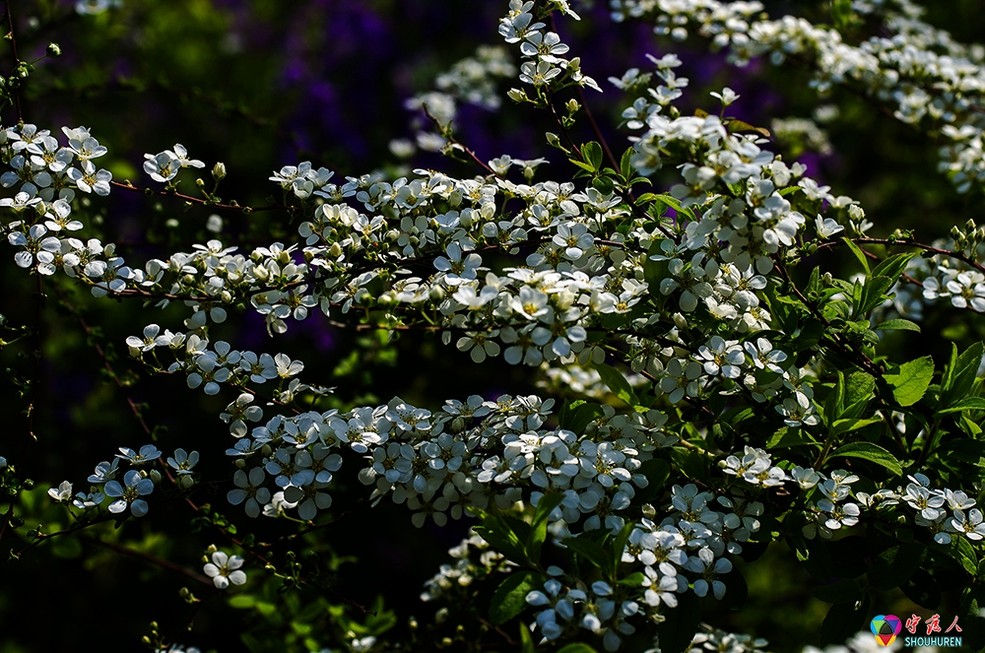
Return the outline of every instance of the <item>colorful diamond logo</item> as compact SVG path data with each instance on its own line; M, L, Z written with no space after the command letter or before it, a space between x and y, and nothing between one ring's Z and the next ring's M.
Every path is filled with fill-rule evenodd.
M870 621L870 630L874 635L878 644L882 646L888 646L892 644L902 629L902 622L896 615L878 615Z

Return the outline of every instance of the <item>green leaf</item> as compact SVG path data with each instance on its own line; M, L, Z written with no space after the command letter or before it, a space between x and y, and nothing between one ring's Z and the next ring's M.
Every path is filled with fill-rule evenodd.
M705 478L708 470L707 462L704 456L696 451L675 445L671 450L670 454L674 468L683 472L686 477L697 480Z
M854 404L862 400L867 400L871 398L875 385L875 378L864 372L854 372L848 376L846 384L846 405Z
M869 314L871 310L883 303L887 296L887 292L892 285L896 283L896 279L883 276L873 276L866 279L862 287L858 301L853 307L852 316L857 319L865 317Z
M582 159L591 166L593 171L598 171L602 168L603 153L599 142L591 141L582 145L581 150Z
M577 159L569 158L569 162L578 167L590 173L595 173L596 169L589 164L578 160Z
M881 276L888 277L895 281L899 278L909 261L918 255L914 252L890 256L879 264L872 272L872 276Z
M917 324L909 320L903 319L891 319L883 322L874 327L877 330L902 330L911 331L919 333L921 330Z
M567 412L561 420L561 426L579 435L585 432L588 425L597 417L602 414L602 410L601 406L595 403L590 403L582 401L578 401L572 403Z
M495 625L500 625L520 614L526 606L526 595L537 588L537 574L529 571L512 573L498 586L491 599L489 615L491 622Z
M570 643L559 649L557 653L597 653L595 649L587 644L583 643Z
M773 433L767 443L766 448L769 450L777 448L786 448L805 445L810 445L817 444L810 434L798 427L791 427L783 426Z
M864 442L851 442L840 447L831 454L831 457L850 457L864 459L879 465L889 470L898 476L902 475L902 466L899 460L891 453L884 448L873 443Z
M598 535L593 532L586 532L572 538L565 539L564 543L567 548L586 560L599 569L605 569L608 563L608 559L605 552Z
M978 558L975 549L967 538L959 535L952 539L948 552L954 559L958 561L965 570L973 577L976 575L978 568Z
M502 517L493 513L487 513L483 511L477 511L481 518L481 522L473 527L479 535L488 542L495 549L514 562L525 565L527 556L524 543L529 536L530 526L524 522L511 517Z
M824 404L824 414L829 421L834 421L840 416L844 408L844 400L846 387L844 373L837 369L837 379Z
M654 201L658 201L673 209L678 213L693 219L693 213L683 206L678 199L668 194L646 193L639 197L637 201L638 205Z
M871 274L867 257L861 249L850 239L843 236L842 240L859 261L864 270L867 277Z
M952 405L948 408L938 411L940 414L944 414L964 411L969 410L985 410L985 397L967 397Z
M870 425L883 422L878 418L859 419L855 418L838 419L832 426L830 433L832 436L836 436L863 428Z
M869 403L874 395L875 383L874 377L864 372L854 372L848 376L846 383L845 407L840 417L845 418L854 418L865 414Z
M956 348L952 348L951 362L946 369L942 383L941 402L942 407L949 407L971 394L976 381L978 369L981 363L985 344L977 342L956 357Z
M563 494L559 492L549 492L542 496L536 507L531 523L530 533L525 544L526 551L531 561L538 561L540 557L540 552L547 535L547 521L550 514L563 498Z
M635 149L632 147L628 147L624 152L620 159L620 171L624 179L628 181L634 176L634 170L632 164L632 160L635 154Z
M610 576L615 577L617 571L622 559L622 555L631 534L636 527L633 523L627 523L613 541L610 549L611 555L609 562L609 566L605 571Z
M636 405L640 403L635 393L624 375L613 367L606 364L602 363L595 366L604 384L611 390L613 394L626 403L630 405Z
M935 369L933 359L928 355L900 365L899 373L883 375L885 379L893 388L893 394L900 406L910 406L916 403L924 396L931 382Z
M536 649L529 627L521 621L519 624L520 631L521 653L536 653Z

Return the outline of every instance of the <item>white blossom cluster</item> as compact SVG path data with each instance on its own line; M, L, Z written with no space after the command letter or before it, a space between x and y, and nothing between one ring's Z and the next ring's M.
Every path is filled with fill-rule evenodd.
M771 456L763 449L746 446L742 456L731 455L719 463L724 473L738 478L758 488L778 487L786 483L797 484L810 500L806 509L810 522L802 528L805 537L831 538L834 531L857 524L864 510L874 510L883 506L905 505L914 511L913 516L915 525L929 529L939 544L950 544L952 534L962 534L974 543L985 539L985 523L982 512L976 505L976 501L964 491L932 488L928 477L920 472L907 477L910 482L904 487L882 488L872 492L857 492L851 487L860 477L840 468L829 473L795 466L788 471L772 463Z
M558 33L544 29L548 26L536 18L533 12L535 3L531 0L510 0L508 14L500 20L499 33L508 44L520 44L520 51L524 61L520 67L519 81L531 86L537 94L549 87L560 88L570 83L602 92L596 81L582 72L580 57L569 59L564 56L571 48L562 41ZM562 12L578 20L578 15L568 7L567 2L555 3ZM527 98L526 91L514 89L509 94L515 98Z
M922 298L929 302L940 300L946 300L956 308L969 309L981 313L985 312L985 275L979 270L962 266L955 266L947 259L929 261L925 259L913 267L921 267L929 273L922 281Z
M570 360L563 359L557 363L542 363L540 369L543 377L537 381L538 387L543 388L553 395L566 393L598 400L602 400L615 392L603 382L599 373L596 369L579 365L572 356ZM631 387L638 388L646 386L650 381L641 374L630 373L625 376L626 381Z
M454 560L454 564L442 564L437 572L432 578L427 580L421 598L425 602L438 600L450 596L455 597L456 590L469 587L477 581L493 573L501 573L515 568L515 564L504 558L502 554L492 549L484 539L473 531L470 535L448 551L449 556ZM440 609L436 619L442 619L442 613L447 614L449 608L445 607Z
M447 71L437 76L434 82L439 90L445 92L462 101L492 110L498 109L501 104L501 97L496 91L495 80L511 78L518 72L505 47L484 45L477 48L474 56L463 59L457 62Z
M985 273L976 265L970 264L966 261L977 261L985 252L982 242L981 228L969 221L968 234L957 228L951 232L958 236L958 242L953 238L935 240L931 245L938 252L954 251L964 255L965 260L938 254L916 257L909 262L905 271L911 281L897 283L893 288L894 299L884 306L876 317L883 317L888 311L919 322L923 319L925 307L944 300L955 308L985 313Z
M334 172L306 161L284 166L268 177L302 213L295 242L275 242L244 252L217 239L140 264L124 261L111 243L71 236L86 229L78 193L108 195L113 177L93 162L107 152L84 128L62 129L66 142L29 123L0 130L0 184L14 195L0 199L14 217L3 226L17 266L47 277L60 271L90 287L94 296L130 297L186 307L182 331L152 323L125 341L132 355L157 372L173 374L208 395L236 393L221 415L235 441L226 452L235 465L227 500L253 518L287 516L310 522L332 506L332 483L344 464L356 462L375 503L387 496L410 509L414 525L462 518L471 509L507 511L560 496L548 519L551 540L557 545L586 532L630 533L620 560L643 579L635 586L579 578L552 566L542 587L526 595L538 636L549 641L588 630L614 651L635 628L633 620L658 619L686 593L722 598L735 556L760 528L764 492L795 483L803 493L804 536L827 538L858 523L864 512L899 506L943 545L960 533L975 543L985 538L982 512L965 492L932 488L928 477L914 473L906 486L856 493L856 473L793 467L752 445L720 462L727 488L671 483L657 507L639 504L638 494L651 483L643 466L682 441L679 416L713 397L737 395L789 427L822 428L813 386L820 367L811 352L784 352L765 296L779 286L776 268L799 254L805 241L821 242L849 228L859 235L870 225L853 199L836 195L769 151L761 133L733 130L726 119L708 114L682 116L674 105L689 82L674 73L681 61L669 54L610 82L631 97L622 117L631 134L630 169L643 177L674 168L680 178L667 194L637 196L599 184L534 180L546 159L495 158L482 165L487 175L461 179L423 168L393 180L374 174L336 180ZM905 121L936 130L951 141L941 156L961 190L985 179L981 119L973 109L983 90L982 55L922 26L917 13L901 1L887 22L893 33L850 47L835 32L792 17L764 20L760 3L705 0L611 0L618 16L654 16L660 30L682 39L693 26L740 62L765 54L778 62L795 55L816 61L818 88L848 82L861 84ZM330 318L433 332L477 363L500 356L509 364L545 368L547 377L589 397L606 397L601 367L618 354L635 373L625 385L648 391L647 404L620 412L605 404L580 432L556 424L553 398L504 395L493 401L474 395L430 410L400 400L348 410L293 410L297 398L329 391L301 380L306 365L284 353L255 352L209 336L235 310L261 314L272 336L318 311ZM458 98L494 107L493 78L516 74L527 90L511 91L513 100L539 102L569 84L601 90L529 1L511 0L498 32L523 60L514 70L502 49L481 50L437 81L440 89L410 102L450 131ZM85 511L109 501L108 512L144 517L162 472L144 467L163 455L151 444L97 464L88 493L76 493L67 481L48 493ZM427 585L424 597L433 601L508 562L474 534ZM941 262L923 275L922 296L985 312L985 273ZM144 157L143 172L170 191L181 170L206 165L179 145ZM203 569L218 587L245 582L241 559L215 550ZM756 650L766 643L708 629L695 637L692 650ZM161 469L188 488L199 454L178 449ZM728 88L713 94L726 108L738 97ZM555 7L576 18L565 1L555 0ZM858 2L863 13L886 3ZM133 467L117 480L121 459Z
M78 492L73 495L73 483L67 480L48 490L49 497L57 501L70 504L80 510L98 509L107 499L112 499L107 508L110 513L117 514L128 512L135 517L143 517L149 512L149 504L143 497L152 494L162 477L160 472L151 465L163 455L153 444L147 444L136 450L126 447L119 448L119 452L111 460L99 462L87 480L90 485L88 492ZM166 470L180 487L189 488L194 482L193 469L199 461L199 453L178 448L166 461ZM122 484L117 478L121 461L130 466L123 476Z
M965 46L919 18L923 9L907 1L851 3L854 11L883 19L882 31L856 46L845 42L836 29L813 24L806 19L788 15L775 20L763 16L764 4L755 1L723 2L716 0L610 0L614 18L620 21L628 17L653 19L658 34L669 34L676 39L686 39L689 28L712 41L714 47L727 49L730 61L740 66L757 57L766 57L778 66L790 57L808 62L813 70L812 85L824 94L834 85L849 85L889 106L898 120L943 135L940 170L947 172L961 193L985 182L985 117L980 110L985 98L985 50L979 46Z

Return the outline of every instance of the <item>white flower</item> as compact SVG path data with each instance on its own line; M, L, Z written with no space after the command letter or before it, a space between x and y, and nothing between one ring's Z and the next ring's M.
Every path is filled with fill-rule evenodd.
M72 493L73 487L72 483L66 480L61 482L57 488L53 487L48 489L48 495L54 500L60 502L68 502L72 497Z
M243 585L247 579L246 573L239 569L244 564L244 559L238 555L229 556L223 551L215 551L211 556L211 562L205 564L203 568L204 573L213 580L214 585L220 589L226 589L230 584L237 585Z
M826 239L844 230L844 227L840 225L832 218L825 218L818 214L815 221L815 226L818 236L823 239Z
M171 151L164 151L157 154L145 154L145 161L143 167L144 171L155 181L163 183L168 182L175 178L181 167L177 158Z
M233 478L236 488L227 492L227 499L231 505L239 505L245 501L245 510L248 516L255 518L260 514L262 506L266 505L270 500L271 496L270 490L262 486L266 478L263 467L253 467L248 473L241 469L236 470Z
M109 505L110 513L121 513L129 507L134 517L141 517L147 514L149 508L145 500L139 498L153 493L154 483L150 478L145 478L136 470L131 470L126 473L122 486L118 481L113 480L106 483L104 489L105 495L118 500Z

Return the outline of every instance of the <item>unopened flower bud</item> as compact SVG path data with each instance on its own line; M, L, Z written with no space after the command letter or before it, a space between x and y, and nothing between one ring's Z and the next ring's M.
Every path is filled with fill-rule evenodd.
M47 51L49 55L55 57L60 56L62 52L60 47L57 43L51 42L47 47Z
M213 167L212 171L212 175L214 179L218 182L225 178L227 174L225 164L222 162L217 162Z

